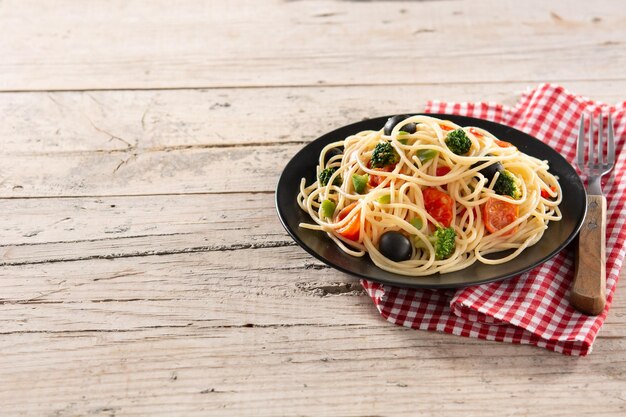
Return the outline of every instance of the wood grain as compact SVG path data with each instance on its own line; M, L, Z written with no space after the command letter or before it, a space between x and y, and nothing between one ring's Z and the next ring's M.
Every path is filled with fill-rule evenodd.
M299 144L310 141L333 129L362 119L385 115L421 111L428 100L471 101L490 101L512 106L523 92L537 85L527 82L486 83L409 84L401 87L379 86L324 87L238 88L177 90L54 92L44 93L0 93L2 153L7 156L25 156L67 153L73 155L89 152L116 152L120 155L136 150L171 151L197 148L247 146L266 146L272 144ZM565 86L575 92L610 104L623 101L622 91L626 91L626 80L567 82Z
M168 194L253 192L273 192L283 166L279 161L288 161L303 145L265 145L257 147L197 148L186 150L134 150L126 152L88 153L51 155L13 156L10 163L2 167L3 181L0 185L0 197L98 196Z
M173 5L166 1L98 1L87 4L70 0L45 4L35 1L4 0L0 5L0 28L11 34L10 41L0 42L0 91L27 90L129 89L267 86L457 83L520 81L528 82L623 79L623 69L626 65L626 17L615 10L615 3L610 0L547 3L539 0L526 1L521 12L514 2L494 0L473 1L367 2L343 1L273 1L236 0L224 5L186 0Z
M570 296L572 305L578 310L588 315L598 315L604 310L606 302L606 208L607 202L605 197L601 195L587 195L587 211L578 239L575 274Z
M145 256L151 254L162 254L286 246L294 244L279 223L272 194L237 194L215 195L204 195L97 198L46 200L43 205L40 199L12 200L6 201L3 205L8 212L18 213L10 217L0 216L0 230L5 238L0 246L1 264L8 265L69 261L84 259ZM78 246L81 250L72 250Z
M80 196L273 191L283 165L306 143L333 129L364 118L401 112L421 110L429 96L445 99L456 95L458 100L498 101L513 104L518 94L529 86L519 83L433 86L426 89L416 85L404 89L411 98L387 94L387 87L318 88L280 89L269 88L196 91L181 91L29 93L0 93L0 109L5 117L0 129L4 141L3 156L12 162L0 165L0 197ZM590 92L597 89L596 99L616 102L626 82L577 84ZM239 175L221 175L231 169Z
M564 415L559 397L584 414L598 410L586 400L589 391L604 396L603 410L620 410L626 360L622 299L602 332L594 354L583 360L565 357L536 348L489 342L390 326L375 313L371 300L356 288L346 288L354 279L325 269L301 269L308 256L296 247L132 258L53 263L44 270L35 265L5 268L2 281L7 292L2 304L4 324L0 342L0 373L10 378L11 384L0 390L4 413L22 413L24 404L29 404L28 414L55 413L62 415L98 414L99 408L116 415L157 415L186 414L253 415L299 414L304 406L308 414L411 415L418 409L426 413L460 415L476 412L491 415L513 410L522 414L540 409L550 415ZM560 397L563 384L580 396ZM371 401L382 393L396 400ZM493 404L487 411L481 409L483 403ZM434 397L448 400L432 402ZM335 292L323 288L340 288Z
M424 415L496 415L504 413L526 414L540 412L537 403L547 415L564 416L573 408L585 416L598 411L588 401L590 391L603 396L602 410L616 410L603 415L618 415L623 405L623 376L616 371L623 366L624 346L613 340L603 340L603 348L596 353L617 357L612 366L597 357L590 357L583 367L591 371L587 376L579 373L580 363L520 346L496 345L486 350L483 342L457 339L453 336L397 329L371 315L368 323L331 327L239 327L227 329L194 324L183 327L163 327L138 331L23 334L4 336L5 344L29 351L29 362L19 361L22 356L6 355L0 359L1 366L15 371L11 385L0 394L6 414L89 415L185 415L256 416L291 415L389 415L412 416L417 412ZM564 382L573 394L566 404L559 402ZM327 345L341 341L341 347L329 350ZM311 338L311 331L319 334L316 339Z

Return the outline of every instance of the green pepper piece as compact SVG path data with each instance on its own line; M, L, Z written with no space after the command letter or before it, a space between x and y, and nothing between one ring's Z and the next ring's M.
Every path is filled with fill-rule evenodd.
M418 217L413 217L409 222L410 224L418 230L419 230L423 227L423 223L422 219Z
M438 151L431 149L422 149L417 151L415 155L417 156L421 163L424 163L438 156Z
M327 199L322 201L321 206L322 215L327 218L332 218L333 215L336 207L336 204L331 200Z
M391 200L391 198L390 194L385 194L377 199L377 201L381 204L389 204Z
M352 176L352 181L355 191L360 194L364 192L368 181L368 175L366 174L362 175L354 174Z

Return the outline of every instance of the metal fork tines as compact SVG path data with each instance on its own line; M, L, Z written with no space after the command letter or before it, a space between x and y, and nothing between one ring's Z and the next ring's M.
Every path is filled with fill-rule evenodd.
M609 113L608 120L608 132L605 137L603 130L603 117L599 114L597 128L598 133L597 135L598 139L596 144L593 123L593 116L590 116L589 130L588 135L588 152L587 163L585 167L585 116L581 115L577 147L577 164L583 173L586 173L588 177L587 193L593 195L602 195L601 184L601 177L607 174L613 169L615 162L615 150L613 124ZM606 143L608 136L608 148L605 153ZM597 159L596 156L596 149L597 147Z

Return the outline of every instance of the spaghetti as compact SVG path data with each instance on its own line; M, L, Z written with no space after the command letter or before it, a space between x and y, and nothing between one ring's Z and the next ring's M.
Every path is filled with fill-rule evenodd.
M421 115L417 116L397 116L389 120L383 131L363 131L327 145L320 153L316 181L308 186L303 178L297 198L299 206L309 214L315 224L301 223L300 227L325 232L345 252L358 258L367 254L379 268L402 275L419 276L456 271L475 263L497 264L509 261L540 240L550 221L560 221L561 189L556 177L550 173L548 163L520 152L516 147L477 127L461 127L447 120Z

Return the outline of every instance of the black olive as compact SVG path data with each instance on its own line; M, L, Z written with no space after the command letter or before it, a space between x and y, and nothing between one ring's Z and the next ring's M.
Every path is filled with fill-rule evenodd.
M384 127L384 134L388 136L391 135L392 130L397 124L406 119L410 117L409 115L395 115L397 116L390 117L387 121ZM401 128L401 131L408 133L415 133L416 129L416 123L408 123Z
M486 178L489 183L493 179L495 174L504 170L503 166L500 162L496 162L478 171ZM486 162L483 161L475 163L470 168L474 168L485 163ZM486 155L489 156L491 155Z
M379 245L379 249L382 254L389 259L396 262L403 261L410 259L412 252L412 246L410 240L400 232L394 231L387 231L380 238Z
M329 160L333 157L337 155L342 155L344 149L345 148L341 147L339 148L332 148L327 152L326 152L324 160L325 165L329 164Z

